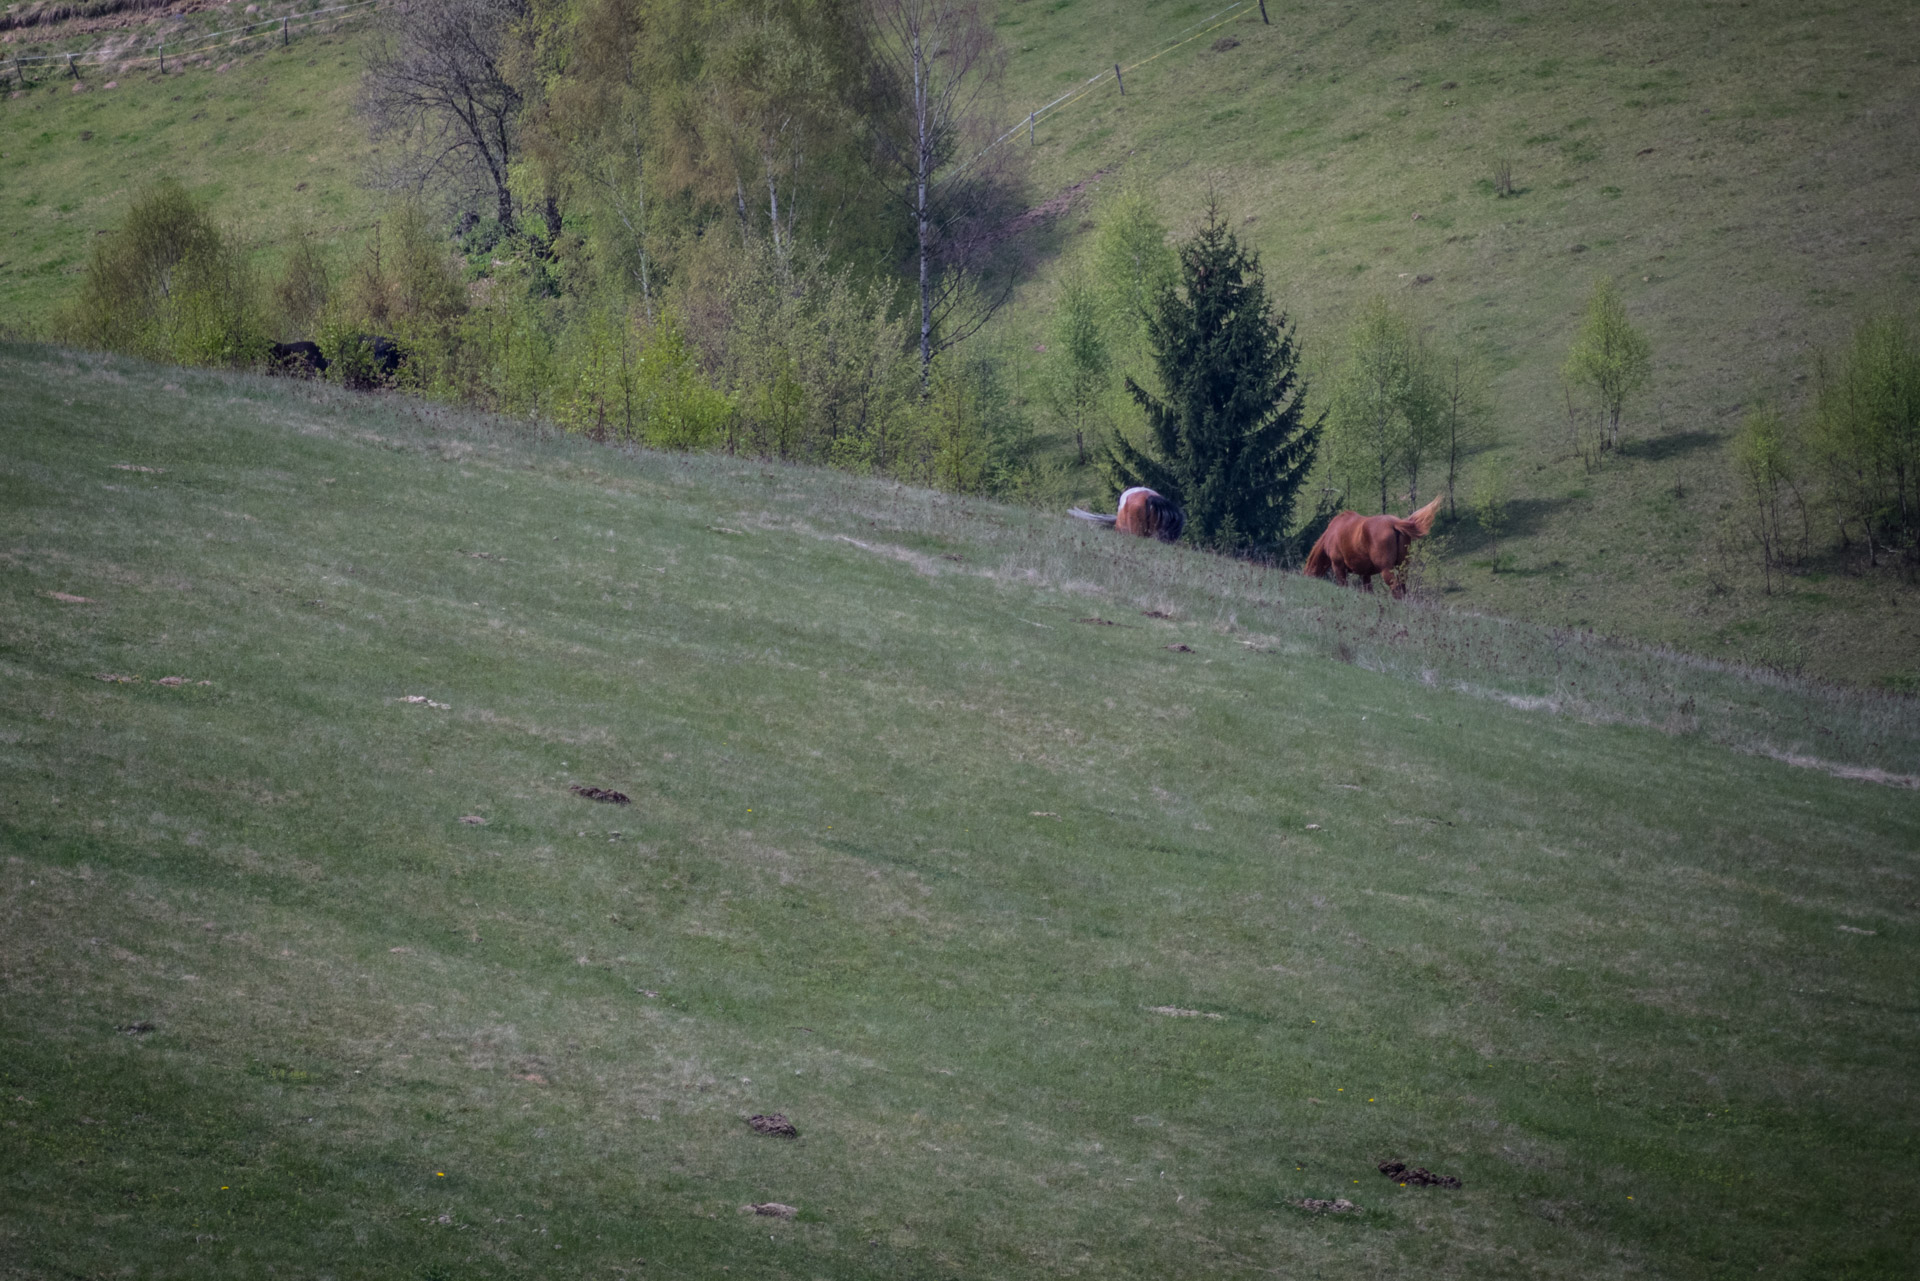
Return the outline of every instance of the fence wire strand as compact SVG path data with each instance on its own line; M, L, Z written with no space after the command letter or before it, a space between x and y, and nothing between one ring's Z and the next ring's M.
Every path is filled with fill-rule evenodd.
M14 55L9 60L24 81L24 73L19 70L27 64L53 63L65 67L123 65L156 60L168 55L183 56L213 48L234 46L276 31L290 32L294 26L310 26L323 17L390 4L393 0L355 0L351 3L331 5L298 14L290 14L220 31L203 33L176 41L162 36L121 54L99 49L73 54ZM218 37L241 34L235 39L217 43Z
M1171 41L1155 52L1123 67L1116 63L1114 68L1104 69L1047 104L1031 112L957 168L951 177L965 171L994 149L1024 129L1030 130L1042 120L1065 109L1066 105L1084 96L1107 78L1116 78L1154 61L1165 54L1203 36L1233 20L1229 15L1245 7L1252 0L1236 0L1232 4L1176 33Z

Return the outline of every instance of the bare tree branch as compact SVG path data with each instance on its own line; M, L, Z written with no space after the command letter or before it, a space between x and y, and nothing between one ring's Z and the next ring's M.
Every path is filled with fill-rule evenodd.
M391 146L382 163L383 177L392 186L418 191L441 186L458 200L491 199L502 228L514 227L515 204L510 182L524 97L510 69L528 10L526 0L414 0L383 11L381 29L370 56L359 99L374 138Z
M875 117L875 164L889 193L912 221L919 308L919 342L923 389L929 385L933 355L976 331L1010 293L1011 279L993 280L1005 242L992 231L1006 216L1014 182L1008 150L987 164L964 164L994 135L989 107L1005 65L1005 54L981 0L871 0L869 27L885 101L893 106Z

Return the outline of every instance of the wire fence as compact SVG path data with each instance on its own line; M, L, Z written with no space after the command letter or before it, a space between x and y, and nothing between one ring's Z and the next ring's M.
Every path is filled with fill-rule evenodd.
M361 17L394 0L354 0L350 3L327 5L298 14L287 14L223 30L183 36L160 36L137 45L105 46L88 51L13 56L0 64L0 85L13 78L24 88L29 82L30 74L38 70L48 79L64 73L77 80L83 66L109 66L125 70L152 63L164 74L170 57L180 64L215 49L270 42L277 35L283 44L289 44L296 30L312 28L325 21L330 26L346 19Z
M1114 79L1121 95L1125 96L1125 75L1145 66L1173 50L1200 38L1242 16L1238 12L1256 4L1263 21L1267 22L1265 0L1236 0L1234 2L1178 32L1154 52L1128 65L1114 64L1033 111L956 168L955 175L968 169L993 150L1025 130L1031 143L1038 123L1055 115L1082 99L1109 78Z

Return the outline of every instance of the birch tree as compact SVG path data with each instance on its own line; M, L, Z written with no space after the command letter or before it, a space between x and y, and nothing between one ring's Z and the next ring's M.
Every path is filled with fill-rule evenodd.
M995 251L1003 241L1012 147L993 147L991 104L1006 62L987 7L979 0L872 0L870 27L875 69L890 105L873 123L878 175L912 227L912 271L918 310L918 346L923 389L929 387L934 355L978 330L1007 296L1012 276L995 279Z
M1594 281L1579 335L1571 349L1563 371L1568 383L1590 389L1606 421L1605 449L1612 450L1619 446L1621 421L1627 401L1645 387L1651 375L1651 347L1644 335L1632 324L1612 278L1602 276Z

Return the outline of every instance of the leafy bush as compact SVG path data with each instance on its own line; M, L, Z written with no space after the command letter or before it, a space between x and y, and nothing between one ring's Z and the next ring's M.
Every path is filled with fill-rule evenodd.
M303 227L296 230L293 246L273 290L281 336L285 339L308 338L323 320L332 290L332 281L325 257L310 228Z
M362 389L389 386L394 382L377 357L375 345L376 336L340 317L330 317L321 328L317 340L328 363L326 374L329 379L349 387Z
M447 340L454 322L468 310L468 294L457 259L417 205L401 205L376 225L374 235L349 274L336 309L337 318L368 330L400 338L411 348L425 348Z
M1327 417L1326 466L1346 501L1371 508L1377 494L1378 511L1390 511L1392 496L1403 481L1409 486L1408 502L1417 507L1419 474L1425 455L1442 445L1442 419L1435 365L1411 322L1382 298L1370 299L1348 331L1344 361L1333 381Z
M908 350L908 324L889 315L889 298L876 287L856 285L849 271L830 268L822 252L803 245L784 257L756 242L737 258L721 287L721 325L709 329L707 360L736 399L741 415L728 446L741 452L822 462L893 474L902 462L904 418L913 404L917 366Z
M1062 272L1053 321L1047 373L1043 394L1048 406L1073 437L1078 461L1083 465L1088 461L1087 432L1106 418L1105 403L1112 388L1112 355L1102 321L1099 292L1085 269L1075 263ZM1137 328L1137 321L1127 318L1129 325Z
M1627 401L1645 387L1651 376L1651 346L1646 338L1631 322L1613 279L1601 276L1593 282L1580 332L1562 370L1568 385L1589 389L1606 424L1600 447L1610 450L1619 446L1621 421Z
M635 399L640 409L639 439L653 447L687 449L708 447L731 439L737 420L734 398L711 385L703 375L694 352L673 312L667 310L646 335L638 351Z
M951 350L934 360L928 395L915 406L890 473L912 483L962 493L998 492L1013 487L1027 466L1034 441L1025 423L1014 415L1010 399L992 361L980 359L967 360Z
M423 387L433 394L474 404L497 413L518 416L538 414L546 407L555 372L556 345L551 303L528 289L527 272L519 262L509 262L497 270L482 294L484 300L459 318L452 330L445 350L417 373Z
M1734 468L1744 501L1743 510L1750 533L1760 547L1765 589L1770 593L1772 569L1785 563L1792 529L1791 510L1799 509L1803 551L1809 530L1806 506L1799 487L1787 424L1776 409L1763 405L1747 414L1734 443Z
M1850 345L1836 357L1822 360L1811 442L1823 472L1827 497L1834 510L1844 546L1855 529L1865 538L1870 565L1876 560L1876 547L1902 549L1911 564L1920 550L1920 334L1902 318L1880 317L1863 322Z
M261 361L270 342L260 283L243 249L217 227L203 207L178 184L165 179L133 202L122 225L95 245L78 300L55 321L55 335L63 341L178 363L241 366Z

